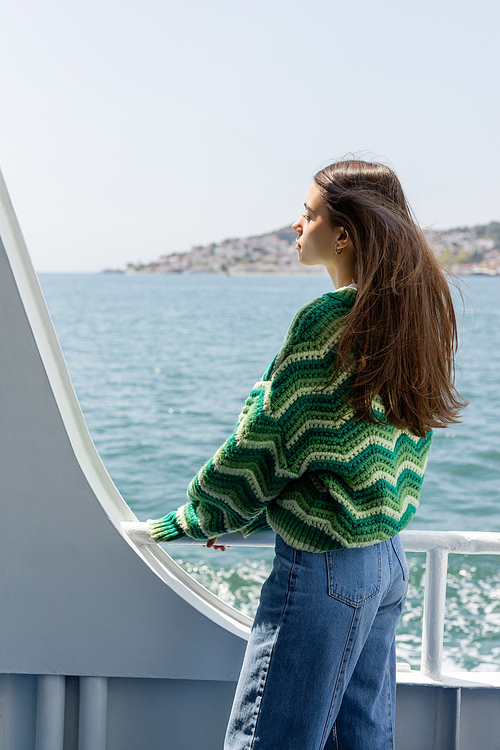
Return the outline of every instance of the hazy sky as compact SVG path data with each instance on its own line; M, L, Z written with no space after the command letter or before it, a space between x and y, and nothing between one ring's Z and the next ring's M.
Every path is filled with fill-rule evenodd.
M396 169L421 224L438 228L500 220L499 3L492 0L471 2L440 0L342 0L250 0L84 0L11 0L0 7L0 163L37 271L90 271L142 260L208 242L270 231L292 222L300 212L311 178L318 168L348 152L385 161Z

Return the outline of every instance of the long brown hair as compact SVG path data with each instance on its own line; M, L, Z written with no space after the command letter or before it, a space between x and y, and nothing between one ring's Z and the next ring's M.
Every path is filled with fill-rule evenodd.
M457 329L452 297L442 268L413 218L399 181L394 172L385 165L357 160L341 160L322 169L314 178L327 208L332 227L344 227L353 243L355 254L355 274L358 290L355 303L346 316L346 324L337 347L336 371L347 366L352 369L352 406L358 419L373 423L381 421L373 411L371 402L378 394L384 403L387 421L422 438L433 427L443 427L459 421L459 412L467 404L456 391L454 385L454 358L457 348Z

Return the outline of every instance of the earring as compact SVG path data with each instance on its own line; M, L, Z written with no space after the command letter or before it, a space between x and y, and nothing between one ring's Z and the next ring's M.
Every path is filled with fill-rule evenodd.
M335 248L335 252L338 256L339 255L342 253L343 249L342 248L339 252L338 247L338 245L336 245Z

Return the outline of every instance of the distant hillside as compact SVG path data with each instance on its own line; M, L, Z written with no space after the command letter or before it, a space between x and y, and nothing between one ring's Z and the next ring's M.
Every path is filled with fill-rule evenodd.
M127 264L127 273L186 273L190 274L215 273L238 275L251 273L280 275L287 274L325 274L326 270L321 266L306 267L300 264L295 246L297 234L290 228L284 228L277 231L247 238L229 238L220 243L213 243L209 245L193 247L190 251L161 256L158 260L142 265Z
M446 265L455 265L459 271L471 267L479 266L483 268L497 269L500 273L500 222L495 221L485 225L479 225L471 227L460 227L444 231L438 231L431 233L427 233L427 237L437 256Z
M154 273L219 273L237 275L250 273L269 274L325 274L323 266L304 266L299 263L295 248L296 234L291 228L286 227L273 232L246 238L229 238L220 243L194 247L187 252L165 255L147 264L127 264L127 273L149 274ZM490 222L489 224L470 227L460 227L447 230L425 231L426 237L440 261L460 273L486 273L490 275L500 275L500 222Z

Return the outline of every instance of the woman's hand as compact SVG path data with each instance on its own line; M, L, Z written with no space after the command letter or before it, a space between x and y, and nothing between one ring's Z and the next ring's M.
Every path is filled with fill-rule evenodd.
M227 546L223 545L218 545L214 543L217 541L217 538L213 538L208 540L207 541L206 545L204 544L203 546L208 548L212 548L215 550L225 551ZM228 548L231 546L227 544Z

